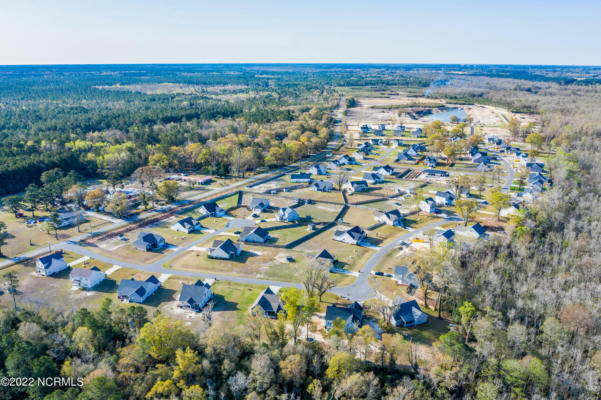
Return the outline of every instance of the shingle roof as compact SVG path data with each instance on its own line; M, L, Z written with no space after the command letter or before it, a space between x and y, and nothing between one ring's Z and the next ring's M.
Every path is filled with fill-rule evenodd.
M252 198L251 200L250 207L251 209L260 208L264 208L268 207L269 203L270 202L266 199L262 198Z
M232 240L228 238L224 241L218 240L214 240L212 247L214 248L218 248L222 250L228 254L233 255L237 254L238 250L237 246L236 246Z
M60 263L60 264L64 263L64 259L62 253L58 252L54 252L54 253L48 255L40 258L37 260L43 265L41 266L45 269L49 269L53 266L52 265L56 263Z
M269 235L268 231L263 228L258 226L259 227L245 227L240 235L241 240L243 240L248 236L251 234L254 234L258 236L263 239L267 238Z
M358 323L361 321L363 312L363 307L356 302L348 307L341 307L334 305L327 307L326 311L325 320L328 321L334 321L339 318L347 323Z
M180 293L179 300L181 302L186 302L191 306L195 304L199 304L206 296L207 292L211 292L210 285L206 284L199 280L193 285L182 285L182 289Z
M393 315L396 320L402 319L405 323L412 323L414 320L413 308L417 309L417 310L421 311L420 307L415 300L412 300L407 302L400 304L396 310Z
M70 275L71 277L84 278L88 278L95 272L100 272L101 270L95 266L89 269L72 268Z
M318 259L320 258L330 260L335 260L335 258L325 249L324 249L315 257Z

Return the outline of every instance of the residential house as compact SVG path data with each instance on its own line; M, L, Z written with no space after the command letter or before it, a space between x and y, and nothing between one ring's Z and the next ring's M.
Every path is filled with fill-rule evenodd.
M360 129L362 132L362 133L366 134L370 132L370 127L368 125L364 124L365 125L361 125Z
M480 163L476 166L476 170L480 172L486 172L490 170L490 167L488 166L484 163Z
M543 173L544 171L544 163L536 162L527 162L526 164L526 168L532 173Z
M385 124L378 124L378 129L382 131L384 131L386 128Z
M160 235L148 232L140 232L136 240L132 244L133 247L140 250L147 251L159 250L165 247L166 243L164 238Z
M414 156L409 155L407 150L400 152L397 155L396 162L405 161L410 162L416 160L412 157Z
M419 209L424 212L429 213L437 213L438 210L436 204L435 200L429 197L419 202Z
M334 187L332 182L320 180L320 181L313 182L310 187L312 191L329 192L334 189Z
M412 300L399 304L393 314L393 322L395 326L400 327L407 327L420 325L424 324L428 322L428 315L421 310L419 306L415 300Z
M338 165L342 166L345 165L349 165L356 164L355 158L350 156L345 154L346 155L343 155L336 160Z
M46 276L50 276L62 271L68 268L68 264L64 260L62 252L55 252L40 258L36 262L36 268L39 275Z
M384 180L380 174L373 172L365 172L363 176L363 180L369 182L367 183L376 184L380 183Z
M298 183L310 183L311 181L311 175L310 173L306 173L300 172L302 173L295 173L291 174L291 182Z
M366 232L358 226L353 226L355 227L345 230L337 230L335 231L333 239L337 241L343 242L349 244L360 245L367 236Z
M274 290L268 287L262 292L253 304L250 309L251 315L261 315L266 318L277 319L278 313L283 312L285 313L284 306L280 297Z
M382 139L376 138L372 138L370 141L372 145L381 145L382 143Z
M144 281L141 281L133 279L122 279L117 290L117 296L120 301L128 303L142 303L152 295L161 285L160 281L153 275L152 275Z
M261 227L258 226L254 227L245 227L240 235L240 241L245 242L261 243L265 243L270 237L268 231Z
M171 225L172 230L185 233L189 233L200 230L202 226L197 220L191 217L187 217L178 221Z
M279 221L290 222L294 222L299 220L299 214L293 209L289 207L285 207L278 210L276 214L276 219Z
M519 214L519 208L520 210L519 204L515 203L511 203L509 206L500 210L500 217L507 218L511 216L511 215L515 215Z
M326 167L320 164L315 164L309 169L309 173L313 174L314 175L327 175L328 173Z
M392 141L394 147L400 147L404 146L404 141L400 139L394 139L393 142Z
M423 136L423 132L422 128L416 128L411 132L411 136L414 137L421 137Z
M81 223L84 219L84 212L81 210L76 210L74 211L58 213L59 221L59 227L61 228L74 225Z
M260 198L252 198L250 204L250 208L252 212L258 214L262 212L269 207L269 201L268 199Z
M326 307L325 322L325 329L330 330L333 326L335 321L340 320L344 323L344 330L348 333L356 332L361 325L363 318L363 308L359 303L355 302L347 307L333 305Z
M96 286L100 283L106 278L106 274L94 265L91 269L85 269L73 268L70 273L70 280L72 287L76 288L87 289L91 289Z
M394 168L389 165L384 165L376 168L372 171L382 176L390 176L394 174L395 172Z
M424 161L426 165L430 168L434 168L438 165L438 161L436 157L434 156L426 156Z
M457 197L450 192L448 191L441 192L443 191L437 191L435 195L435 201L438 206L442 206L443 207L448 206L452 206L454 201Z
M240 255L242 251L242 246L236 244L229 238L224 241L220 240L214 240L212 246L209 250L209 258L220 259L233 259Z
M177 306L182 309L200 312L205 306L214 296L210 284L204 283L199 279L194 285L183 284L179 297Z
M405 131L406 131L406 127L403 125L399 125L394 129L394 133L393 131L394 136L402 136Z
M336 262L336 259L325 249L323 249L315 258L319 263L326 266L330 268L334 266Z
M376 212L375 216L375 220L378 222L393 226L404 226L404 217L399 210L394 210L388 211L380 211Z
M438 246L439 245L441 244L446 245L450 245L455 243L455 233L452 229L448 229L444 231L439 233L435 234L432 239L434 244Z
M346 189L348 193L363 192L369 190L369 187L367 182L363 180L359 180L361 181L350 181L346 182L343 186L343 189Z
M396 266L394 272L392 279L401 285L410 286L414 288L419 288L419 282L418 278L416 274L412 272L410 272L408 268L404 266Z
M199 213L203 215L213 217L221 217L225 214L225 210L220 207L216 202L212 201L211 202L205 203L201 205L198 209Z

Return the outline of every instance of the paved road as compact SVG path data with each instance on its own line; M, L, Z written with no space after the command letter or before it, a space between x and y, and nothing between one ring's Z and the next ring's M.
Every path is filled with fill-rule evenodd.
M509 191L511 187L514 180L514 171L510 162L501 156L497 153L498 158L499 158L506 168L508 173L506 179L506 181L502 188L502 191L505 192Z
M350 285L342 287L334 287L331 292L349 300L361 302L373 297L377 294L370 286L368 280L372 270L381 260L385 255L399 245L403 241L409 240L423 232L437 227L451 221L461 221L455 217L451 217L446 219L441 219L407 233L381 247L365 264L362 268L356 280Z

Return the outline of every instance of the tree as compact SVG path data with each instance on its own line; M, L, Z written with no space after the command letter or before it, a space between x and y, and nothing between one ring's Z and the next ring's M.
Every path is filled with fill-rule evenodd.
M67 193L68 197L74 200L78 207L83 208L86 194L85 187L79 184L76 184L71 186Z
M488 197L488 202L496 212L497 218L498 221L500 218L500 213L502 209L508 207L510 203L511 197L508 193L504 193L503 191L498 188L496 188L489 193L487 197Z
M61 221L59 216L57 212L53 213L52 213L49 219L46 223L46 228L48 232L54 231L56 239L58 240L58 230L60 229L61 225Z
M443 155L444 154L448 161L448 165L452 164L456 161L458 156L458 152L457 145L453 143L446 145L442 151Z
M2 248L6 243L7 231L7 226L5 222L1 221L0 222L0 257L3 257Z
M35 218L35 211L40 203L41 202L40 189L37 185L31 184L27 186L24 197L25 202L30 206L32 214L32 218Z
M370 310L376 313L380 314L381 319L386 325L391 323L393 312L394 314L395 307L387 302L381 299L377 298L373 298L366 301L366 307Z
M292 354L287 357L283 360L279 362L280 369L283 377L288 381L292 382L294 388L298 390L306 378L306 371L307 363L300 354Z
M78 396L77 400L120 400L124 397L115 382L105 376L99 376L91 379L84 388L81 394Z
M468 188L469 190L470 184L469 179L466 175L461 175L461 176L454 178L451 182L451 190L457 199L459 199L464 188Z
M481 198L483 192L486 187L486 177L484 173L480 173L482 174L477 175L474 180L474 183L478 191L478 194Z
M12 213L16 216L16 215L23 207L23 198L20 196L8 196L4 198L4 206Z
M97 209L104 204L106 198L106 194L104 190L99 188L90 191L86 193L85 198L85 202L87 206L93 209Z
M309 333L311 324L311 320L313 316L319 309L318 302L317 298L313 297L308 297L306 304L302 307L301 315L302 323L304 323L306 328L306 338L309 339Z
M455 208L457 212L462 218L464 221L464 226L467 226L468 223L477 209L478 207L478 202L473 199L457 199L455 202Z
M172 202L176 201L177 195L179 191L179 185L177 181L171 180L166 180L157 185L156 192L159 196L164 198L168 202Z
M313 297L316 293L321 303L322 296L330 289L335 286L335 282L330 277L327 267L315 263L308 267L305 273L303 282L308 298Z
M337 189L338 190L342 190L343 185L347 182L349 175L348 171L347 171L342 168L340 168L335 172L334 177L334 182Z
M283 302L287 320L292 324L293 332L293 339L295 344L296 344L298 332L299 328L304 321L301 315L300 310L300 303L301 293L299 289L293 288L287 288L281 296Z
M473 318L476 312L476 310L472 303L465 301L464 304L457 308L460 316L460 321L465 337L465 343L467 344L471 333Z
M156 165L150 165L137 168L131 176L138 181L143 186L147 184L150 186L152 186L156 180L160 179L165 174L164 170L160 167Z
M126 194L119 192L113 193L113 195L109 203L105 208L105 210L114 215L120 218L126 217L131 211L131 204Z
M177 349L188 347L193 347L196 342L196 338L185 326L181 320L173 321L159 314L153 321L145 324L140 331L137 344L144 352L157 361L165 361L171 359L176 353Z
M336 353L330 360L326 371L326 375L328 379L335 382L339 381L349 375L356 370L357 366L357 361L353 355L349 353Z
M507 124L507 128L510 132L513 137L517 139L518 138L520 138L521 134L521 124L519 120L515 118L512 118Z
M533 132L528 135L526 139L526 143L530 144L531 151L530 154L531 158L535 157L539 154L541 150L545 140L543 135L539 133Z
M12 296L15 311L17 309L16 300L16 294L18 293L18 289L19 281L17 273L15 271L11 271L6 273L2 276L4 283L4 285L8 293Z

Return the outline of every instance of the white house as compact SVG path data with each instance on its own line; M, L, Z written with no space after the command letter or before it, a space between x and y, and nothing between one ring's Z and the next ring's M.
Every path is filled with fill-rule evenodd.
M343 189L345 189L350 193L359 192L363 192L369 190L369 187L366 181L362 180L358 181L350 181L346 182L343 186Z
M314 175L328 175L326 167L320 164L314 164L309 170L310 173Z
M258 213L257 214L262 212L269 207L269 201L268 199L260 198L251 198L250 208L254 213Z
M359 245L367 236L364 230L358 226L354 226L353 228L346 230L337 230L335 231L333 239L337 241L343 242L348 244Z
M436 202L431 198L427 198L424 200L420 201L419 205L419 209L424 212L429 213L436 213L437 211Z
M175 231L186 233L192 233L190 232L201 230L202 226L198 221L191 217L188 217L178 221L171 225L171 229Z
M276 214L276 219L279 221L289 222L293 222L298 221L299 217L299 214L293 209L289 207L285 207L278 210Z
M332 182L320 180L312 183L310 187L312 191L329 192L334 189L334 187Z
M436 205L444 207L445 206L452 206L454 201L456 198L451 192L447 191L441 192L443 191L437 191L435 197L435 199Z
M363 176L363 180L368 182L372 184L377 184L382 182L383 180L382 176L380 174L373 172L365 172Z
M70 279L72 287L84 289L90 289L96 286L100 283L106 278L106 274L95 266L89 269L85 269L73 268L70 273Z
M221 217L221 216L225 215L225 210L224 210L215 202L209 202L200 206L198 210L202 215L217 217Z
M36 262L36 268L38 273L43 276L50 276L55 274L68 268L68 265L63 258L63 254L59 252L56 252L40 258Z
M378 222L393 226L404 226L404 217L399 210L393 210L391 211L380 211L376 212L374 219Z

